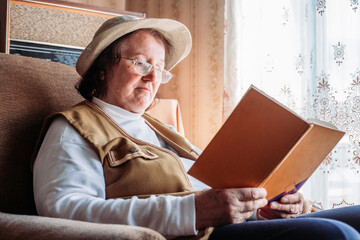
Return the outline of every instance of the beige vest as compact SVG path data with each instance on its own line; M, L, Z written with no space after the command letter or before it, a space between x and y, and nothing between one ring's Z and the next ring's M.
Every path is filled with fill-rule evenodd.
M127 198L132 196L147 197L152 194L159 195L165 195L169 194L179 196L190 194L194 192L185 170L178 156L170 150L164 149L135 138L131 136L124 130L109 116L100 108L96 105L88 101L84 101L63 112L55 113L51 115L46 119L38 140L33 157L33 162L35 158L47 131L53 119L58 116L64 116L68 121L90 144L97 153L103 166L106 189L106 198ZM189 159L196 160L198 156L197 152L186 142L184 138L171 130L165 125L147 114L143 115L147 124L157 133L181 156ZM175 239L208 239L214 228L208 228L199 232L197 236L179 237Z
M120 127L114 120L95 104L87 101L83 101L67 110L63 112L53 114L48 117L42 130L42 136L38 145L41 145L42 140L51 122L55 117L60 115L64 116L75 129L87 140L97 153L103 166L106 188L106 198L127 198L133 196L146 197L152 194L161 194L184 195L192 193L192 187L185 170L178 155L169 150L156 146L135 138L131 136ZM185 139L171 130L165 125L147 114L143 115L147 124L156 132L181 156L193 160L197 159L198 155L185 140Z

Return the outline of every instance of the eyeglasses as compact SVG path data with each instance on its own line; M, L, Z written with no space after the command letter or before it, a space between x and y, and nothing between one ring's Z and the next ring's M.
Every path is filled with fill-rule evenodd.
M166 83L174 76L168 71L159 67L153 65L145 61L142 61L138 59L129 58L121 57L121 58L132 61L133 65L134 65L134 69L136 72L137 73L142 76L148 76L154 68L156 75L157 79L161 79L161 83L165 84Z

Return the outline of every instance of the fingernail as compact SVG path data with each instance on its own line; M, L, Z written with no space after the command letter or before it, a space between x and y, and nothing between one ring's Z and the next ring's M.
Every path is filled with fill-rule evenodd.
M262 189L263 192L266 196L267 194L267 192L265 188L259 188Z
M290 200L286 197L283 197L282 200L283 203L288 203L289 201Z
M278 203L274 202L272 202L271 205L271 207L277 207L278 205Z

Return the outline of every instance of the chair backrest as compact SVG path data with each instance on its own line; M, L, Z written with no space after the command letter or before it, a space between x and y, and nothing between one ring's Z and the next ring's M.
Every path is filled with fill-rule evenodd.
M48 115L53 112L63 110L83 99L74 88L79 76L73 67L57 63L31 58L0 53L0 127L1 131L0 140L0 212L24 214L36 214L35 204L33 199L32 178L30 163L32 153L44 119Z

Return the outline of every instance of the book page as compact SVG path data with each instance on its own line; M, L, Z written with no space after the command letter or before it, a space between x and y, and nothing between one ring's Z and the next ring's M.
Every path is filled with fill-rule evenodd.
M339 129L334 125L328 122L327 122L313 118L310 118L306 121L309 123L317 124L318 125L333 129L337 129L335 130Z

